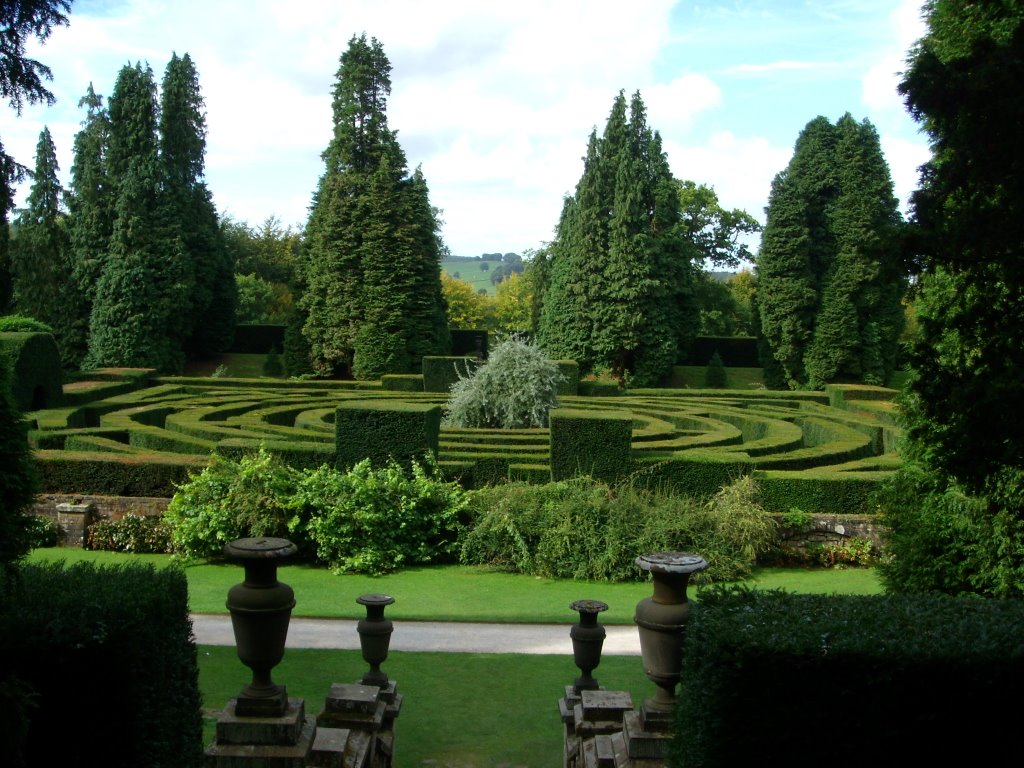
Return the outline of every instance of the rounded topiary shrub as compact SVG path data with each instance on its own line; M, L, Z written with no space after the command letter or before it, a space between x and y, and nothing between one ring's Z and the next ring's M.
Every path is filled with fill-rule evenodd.
M546 359L540 349L524 340L512 338L497 345L491 352L487 363L474 371L470 377L462 378L452 386L445 423L449 426L479 428L526 428L547 426L549 409L558 406L557 388L564 377L555 363Z

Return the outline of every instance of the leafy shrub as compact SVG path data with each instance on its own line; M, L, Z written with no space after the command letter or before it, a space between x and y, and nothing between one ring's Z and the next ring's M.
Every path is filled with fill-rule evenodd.
M393 460L375 470L367 459L345 472L325 465L315 469L296 470L276 461L263 445L256 454L242 456L238 461L215 456L213 464L178 489L164 517L172 529L173 550L187 557L211 558L221 556L224 544L245 536L278 536L290 538L303 552L339 571L382 573L407 565L454 559L466 501L461 486L442 480L436 465L430 458L422 465L413 460L408 471Z
M715 351L708 364L705 371L705 386L709 388L723 388L727 387L727 373L722 359L717 350Z
M53 328L47 324L31 317L18 314L13 314L0 317L0 332L21 332L44 333L54 333Z
M25 515L25 521L26 535L30 548L44 548L57 546L58 541L58 525L53 519L35 515Z
M171 526L163 519L132 514L128 513L118 521L100 521L89 528L88 543L89 549L145 554L162 554L172 551Z
M554 362L547 360L538 347L514 337L500 343L491 351L489 361L467 378L461 378L451 388L446 424L456 427L491 428L522 428L547 426L548 411L558 405L557 391L563 376Z
M710 566L702 578L713 581L735 579L747 575L758 553L769 547L775 528L770 516L756 503L756 484L747 476L720 490L711 500L702 503L691 498L639 488L627 483L612 487L585 477L539 486L516 482L472 492L471 507L478 513L473 528L463 539L462 558L466 563L485 564L536 575L565 578L622 581L643 577L633 561L640 553L662 550L692 551L704 556Z
M822 567L842 568L848 565L861 566L869 566L874 564L876 560L874 547L871 541L867 539L854 537L835 542L826 542L808 547L809 553L815 562Z
M175 552L190 558L209 558L222 556L224 544L239 538L251 536L291 536L295 513L292 505L300 473L275 459L262 445L257 453L244 456L237 462L215 455L211 464L178 488L164 516L172 531L172 544ZM300 538L292 540L301 548L306 542Z
M308 520L308 535L315 547L317 559L339 572L385 573L407 565L453 560L466 503L465 494L460 485L442 480L436 465L429 456L424 464L412 461L409 471L393 460L375 470L368 459L360 462L344 473L326 466L305 473L297 488L294 505L303 507L303 519Z

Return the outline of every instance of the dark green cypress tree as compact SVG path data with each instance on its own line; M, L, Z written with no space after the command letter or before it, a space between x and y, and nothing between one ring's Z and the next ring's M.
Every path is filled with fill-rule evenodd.
M567 199L551 250L550 281L545 290L538 337L549 355L576 359L584 370L607 366L618 378L640 384L654 384L668 372L697 328L692 289L691 252L681 234L678 194L657 134L648 129L643 101L637 93L627 109L625 95L619 92L601 138L591 134L583 174L572 199Z
M192 324L185 344L191 355L201 356L227 351L233 337L236 294L231 258L221 231L216 210L204 180L206 137L206 125L197 71L188 53L180 57L174 54L167 66L162 86L159 130L161 158L169 203L194 276L189 290L192 303Z
M863 381L884 384L893 371L898 337L903 329L901 299L905 285L898 239L901 222L889 174L874 127L866 121L858 125L848 113L833 125L823 116L810 122L798 138L790 165L773 182L758 263L758 302L762 335L788 386L819 388L829 381Z
M326 168L315 195L307 228L307 251L303 268L306 284L299 310L307 315L303 331L310 344L313 365L320 374L337 375L353 370L359 377L370 378L385 372L414 370L423 354L443 354L449 346L441 289L436 218L430 208L422 175L409 177L404 154L386 120L386 104L390 89L390 65L378 40L353 36L341 60L334 89L334 136L324 155Z
M108 163L109 177L116 182L115 221L110 241L109 252L98 284L90 322L89 352L85 363L90 366L124 366L151 367L170 372L179 371L185 359L181 347L190 327L192 271L165 193L165 177L157 153L157 116L156 89L152 71L138 64L121 69L110 102L110 129Z
M91 82L86 94L79 102L79 107L86 107L86 117L74 141L74 159L71 171L71 184L68 197L70 248L70 284L72 289L65 305L66 320L62 353L65 365L76 369L85 357L88 346L89 323L97 285L107 258L113 226L114 212L113 183L107 172L107 152L109 141L110 122L102 97L95 93Z
M12 158L4 152L2 141L0 144L0 313L6 313L10 308L13 295L12 274L11 276L8 213L12 210L14 202L14 195L13 184L18 176L18 166Z
M28 552L30 547L28 511L35 497L37 478L27 438L27 426L18 411L10 392L10 372L6 358L0 358L0 468L0 570L8 571ZM4 585L0 578L0 593Z
M26 207L15 221L15 237L11 245L11 269L17 311L49 325L55 329L59 344L62 337L61 329L62 323L61 309L68 264L69 241L62 206L64 193L59 180L55 146L48 128L43 128L37 146L33 179Z

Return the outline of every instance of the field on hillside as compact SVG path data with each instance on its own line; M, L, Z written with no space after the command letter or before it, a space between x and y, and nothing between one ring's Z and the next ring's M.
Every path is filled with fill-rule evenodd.
M468 261L460 260L445 260L441 262L442 271L451 276L469 283L477 291L482 288L490 295L494 296L496 287L491 281L492 270L503 263L498 260L481 260ZM486 264L486 269L482 266Z

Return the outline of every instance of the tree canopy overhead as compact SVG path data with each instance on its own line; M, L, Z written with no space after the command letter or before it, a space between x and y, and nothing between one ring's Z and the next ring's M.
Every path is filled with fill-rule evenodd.
M334 135L324 154L325 170L315 194L307 227L307 248L301 265L306 289L299 306L305 317L303 332L310 345L313 365L323 375L353 374L360 378L375 378L384 373L414 371L423 355L444 354L450 346L440 274L440 260L443 249L435 210L431 206L426 182L420 170L410 173L395 134L388 126L386 112L391 67L379 41L364 35L352 38L341 58L333 93Z
M782 380L777 385L818 388L831 381L886 383L895 368L897 342L903 327L902 295L906 286L899 240L901 221L891 180L875 128L866 120L858 124L848 113L833 124L822 116L810 121L798 137L790 164L773 181L757 265L759 321L770 356L765 368L779 371Z

